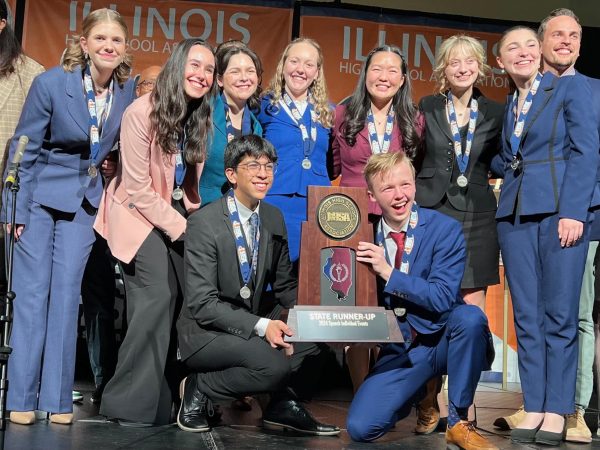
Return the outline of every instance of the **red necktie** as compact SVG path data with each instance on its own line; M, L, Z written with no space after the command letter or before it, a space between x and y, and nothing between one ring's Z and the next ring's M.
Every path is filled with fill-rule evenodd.
M404 247L406 232L390 232L389 234L396 244L397 248L395 258L394 264L394 268L399 269L401 264Z

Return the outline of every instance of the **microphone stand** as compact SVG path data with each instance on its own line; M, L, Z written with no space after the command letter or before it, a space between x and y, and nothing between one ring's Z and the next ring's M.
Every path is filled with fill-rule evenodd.
M7 268L7 288L4 300L4 310L0 318L0 325L1 329L0 340L0 450L4 450L6 423L7 423L6 410L6 406L8 387L8 375L7 370L9 357L13 349L9 346L10 340L12 317L12 303L17 295L12 291L13 269L13 258L15 241L16 215L16 200L19 189L19 178L17 169L15 180L10 188L11 192L11 200L12 208L10 226L10 233L8 233L8 241L9 245L8 249Z

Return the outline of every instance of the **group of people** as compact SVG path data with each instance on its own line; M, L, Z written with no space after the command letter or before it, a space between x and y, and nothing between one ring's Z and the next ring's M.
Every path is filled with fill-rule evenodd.
M348 434L356 441L372 441L383 435L417 403L419 415L416 432L427 434L437 428L439 377L448 373L448 443L464 448L497 449L475 426L468 416L481 371L491 367L493 348L484 309L487 287L499 282L499 249L502 253L513 301L525 409L510 424L512 440L553 445L561 441L566 415L575 414L577 365L578 346L592 345L578 336L578 307L588 251L592 252L594 210L600 203L598 185L600 100L590 110L589 102L600 90L574 69L581 40L581 25L571 10L553 10L537 31L520 26L505 31L498 44L497 64L509 75L513 87L504 106L486 97L476 86L489 70L483 46L474 38L460 34L444 40L436 52L437 92L415 105L405 55L392 43L374 48L366 57L354 93L336 108L329 100L320 45L310 38L297 38L285 48L269 86L261 93L262 67L259 56L241 41L228 41L214 49L199 38L180 41L162 68L153 68L136 83L130 77L127 26L117 11L99 8L84 18L81 37L66 50L59 65L34 79L8 147L11 159L22 135L30 138L19 170L20 186L15 206L3 195L2 218L16 214L14 259L14 306L7 406L12 423L34 424L36 409L49 412L51 423L72 424L72 396L78 304L82 295L100 413L126 427L169 424L173 401L181 401L176 420L183 431L204 432L220 419L212 404L260 394L264 426L318 435L338 435L340 428L315 420L301 403L307 391L307 374L318 376L326 345L285 342L294 333L281 317L296 301L301 225L307 219L307 187L328 185L341 174L340 185L365 188L370 198L368 219L373 225L376 242L361 242L355 250L357 262L370 265L377 276L379 302L395 312L405 343L380 345L377 352L350 346L346 356L356 391L347 419ZM101 329L110 327L112 304L103 304L96 288L114 290L112 256L119 262L126 293L128 330L116 356ZM21 66L32 65L17 45L11 69L0 68L0 76L25 73ZM504 180L498 205L489 181L490 174ZM592 314L581 295L580 322ZM578 408L586 408L591 391L577 401ZM591 365L581 359L581 372L591 373ZM0 9L0 26L6 26L5 7Z

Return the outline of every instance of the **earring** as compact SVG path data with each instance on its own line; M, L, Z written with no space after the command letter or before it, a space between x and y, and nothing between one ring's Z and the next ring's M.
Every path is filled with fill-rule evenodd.
M83 52L84 58L87 62L89 59L89 55L87 51L85 51Z

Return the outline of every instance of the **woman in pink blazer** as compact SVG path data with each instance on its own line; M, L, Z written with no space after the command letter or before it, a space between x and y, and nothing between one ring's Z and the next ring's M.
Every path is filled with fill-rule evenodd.
M199 207L198 182L206 152L206 140L211 118L210 101L215 89L213 78L215 66L213 50L200 39L188 39L179 43L158 77L154 91L139 98L124 113L121 131L121 164L116 178L112 180L105 193L95 228L107 241L114 256L121 261L127 301L128 332L119 351L116 373L104 390L100 412L126 426L149 426L168 423L171 407L169 383L165 376L167 361L175 360L175 342L171 341L173 325L182 297L181 271L186 217Z
M342 175L340 186L361 187L366 188L366 183L362 172L369 157L374 153L381 153L402 151L414 160L417 156L420 146L423 123L422 117L413 103L411 85L406 62L399 48L393 45L384 45L374 49L368 54L360 74L356 89L348 100L336 107L332 147L333 166L330 175L332 179ZM370 214L381 215L381 210L375 202L369 202Z

